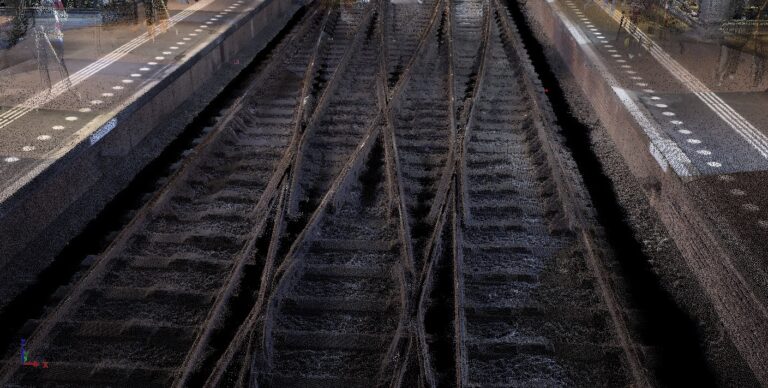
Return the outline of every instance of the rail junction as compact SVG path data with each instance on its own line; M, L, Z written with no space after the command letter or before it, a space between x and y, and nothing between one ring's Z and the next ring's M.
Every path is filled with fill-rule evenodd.
M0 386L151 386L366 387L647 386L660 384L654 373L666 352L637 329L644 311L631 300L578 168L566 146L556 116L507 6L502 0L447 0L393 1L373 0L355 3L318 1L303 6L240 87L242 91L176 164L173 171L104 249L40 306L40 313L16 329L28 353L45 359L51 367L45 369L19 364L16 343L8 344L0 372Z

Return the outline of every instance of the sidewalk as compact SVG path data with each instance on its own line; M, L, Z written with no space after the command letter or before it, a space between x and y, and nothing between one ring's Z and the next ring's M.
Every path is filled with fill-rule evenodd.
M607 3L584 0L527 1L528 17L536 20L577 79L635 175L645 186L646 194L671 233L693 272L709 295L737 347L763 383L768 383L768 266L765 256L768 246L768 96L765 92L768 79L760 79L749 66L760 62L749 53L739 53L711 42L695 39L686 32L662 31L652 35L635 25Z
M167 74L209 43L238 16L252 8L257 4L244 5L245 0L202 0L187 7L174 1L169 2L170 19L163 25L158 23L153 36L144 25L95 26L68 30L64 30L64 62L70 75L69 82L62 78L62 70L55 60L49 58L48 67L52 86L49 90L41 76L35 57L34 38L31 33L18 45L0 54L14 58L16 63L0 72L0 201L10 194L6 191L31 172L61 155L91 122L103 124L108 122L122 106L156 84Z
M301 6L302 2L291 0L202 0L186 5L169 1L169 19L150 30L143 24L62 28L64 39L63 58L69 77L65 78L49 50L48 73L52 79L50 88L38 66L33 35L29 35L15 47L0 51L0 81L0 274L0 308L31 283L70 239L77 235L89 221L183 130L188 123L275 37Z

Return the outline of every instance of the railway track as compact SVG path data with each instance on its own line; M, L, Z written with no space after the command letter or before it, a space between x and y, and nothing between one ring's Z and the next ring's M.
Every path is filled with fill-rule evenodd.
M530 93L535 84L524 80L526 73L506 10L497 3L486 8L456 3L458 27L464 36L484 36L476 46L470 40L460 43L456 58L457 79L463 80L466 88L457 110L459 148L453 190L434 231L420 301L418 318L422 339L423 379L431 386L455 385L460 386L599 385L616 386L647 383L631 346L627 344L627 329L617 317L614 299L604 297L611 293L602 273L597 270L589 247L585 247L578 230L564 221L573 216L563 203L561 183L555 180L562 165L556 164L540 134L542 122ZM473 62L468 54L476 50L478 54Z
M567 162L532 70L505 8L495 0L314 4L282 42L220 124L189 155L182 168L105 251L80 281L59 293L65 297L49 308L44 319L28 323L28 351L56 361L56 370L24 368L9 357L0 374L1 385L110 385L118 381L155 386L399 386L646 385L647 381L607 278L595 256L583 215L585 204L573 166ZM245 303L246 314L229 323L235 303ZM239 291L258 289L242 301Z
M427 218L434 200L440 178L449 164L454 134L454 116L451 103L453 96L450 44L447 17L444 6L442 7L431 35L413 66L412 73L398 100L392 105L391 122L397 158L400 185L403 189L403 196L417 268L424 245L432 226Z
M607 329L612 326L577 239L564 231L558 221L562 212L535 129L532 105L523 91L520 67L511 54L510 41L502 31L500 19L504 17L497 8L491 28L486 68L467 130L459 184L461 188L457 206L456 253L463 269L460 273L463 297L457 299L464 327L462 363L466 374L461 378L468 386L551 385L625 385L629 383L624 372L623 350Z
M362 18L365 8L356 7L354 13L345 19L355 24L347 26L347 31L357 31L347 42L334 43L339 54L346 52L346 56L337 60L343 63L342 69L331 82L330 87L318 103L322 106L311 119L302 137L296 164L296 173L292 175L292 186L290 192L289 214L295 218L299 210L309 214L314 210L321 198L370 127L370 123L377 114L376 73L379 54L371 43L375 38L376 15L373 11L373 6L368 6L366 17Z
M81 281L60 292L66 296L42 321L27 323L33 329L28 339L27 352L56 361L56 369L49 371L23 367L15 363L6 363L2 371L2 384L14 381L27 385L54 384L78 386L121 381L167 386L193 368L189 363L202 360L186 358L195 352L220 317L253 247L248 245L264 228L264 217L275 196L276 187L298 142L303 98L308 91L305 73L312 74L315 62L331 18L316 6L293 30L278 47L251 87L213 134L197 147L165 189L150 202L101 256Z
M384 163L381 142L377 140L368 153L366 162L357 176L351 175L345 184L346 190L335 192L333 211L325 213L317 224L317 233L304 240L282 278L275 293L272 327L267 334L271 345L267 350L269 360L260 372L259 380L266 386L362 386L379 378L379 374L388 366L385 357L401 316L403 296L396 269L400 262L403 245L397 230L397 219L392 217L383 168Z
M387 54L386 66L388 87L394 88L405 69L409 66L409 62L413 59L420 43L423 39L429 25L433 22L439 1L435 0L420 1L410 1L406 0L385 4L386 10L383 16L385 21L383 36L384 40L383 48Z
M342 83L338 89L368 87L375 93L363 97L362 101L375 102L375 108L368 106L369 111L376 113L365 133L348 132L365 128L359 120L334 126L348 129L339 133L332 132L334 127L308 135L318 137L322 145L345 137L346 143L336 142L333 150L339 150L338 144L347 144L335 158L349 155L344 165L319 179L301 170L295 180L315 183L323 180L331 187L312 216L307 227L291 248L276 281L255 348L258 353L252 379L265 386L362 386L400 381L400 372L408 362L400 352L408 337L409 296L408 273L412 271L409 239L405 230L397 175L393 175L393 151L385 122L392 114L386 100L401 102L406 99L409 79L416 77L413 64L430 34L423 34L408 65L398 75L392 88L382 72L386 67L386 55L378 55L386 38L382 23L375 18L364 42L362 60L369 59L360 67L349 67L356 81L347 85ZM435 11L424 31L431 31L437 15ZM387 12L384 4L380 4L380 14ZM345 91L344 96L357 93ZM329 163L315 168L333 166ZM341 102L350 106L348 99Z

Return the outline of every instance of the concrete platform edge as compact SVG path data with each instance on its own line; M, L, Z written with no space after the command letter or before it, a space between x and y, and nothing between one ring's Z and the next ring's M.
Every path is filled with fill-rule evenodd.
M603 123L615 145L642 186L650 202L669 231L695 277L705 291L733 342L762 384L768 385L768 322L765 305L756 297L733 264L731 259L747 253L733 243L730 237L718 231L700 206L695 205L698 201L686 187L687 178L679 176L674 165L669 169L663 154L654 151L654 142L641 121L649 117L629 110L623 99L628 98L617 93L601 69L606 68L583 40L572 31L552 2L538 0L524 2L527 16L548 40L547 44L554 48L576 80Z
M125 188L136 175L163 150L226 85L267 45L302 6L302 2L293 0L266 0L234 21L180 66L171 70L161 81L139 96L130 100L111 116L100 117L83 130L71 147L59 158L28 177L0 205L0 269L1 275L0 309L48 266L55 255L94 218L115 195ZM91 136L116 118L117 125L96 142L92 142ZM241 64L231 65L235 59Z

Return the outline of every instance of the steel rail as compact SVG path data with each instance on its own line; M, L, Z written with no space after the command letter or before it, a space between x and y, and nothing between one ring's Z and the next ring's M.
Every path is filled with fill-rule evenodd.
M443 0L436 0L428 23L420 34L417 46L414 50L414 53L404 67L404 69L401 73L399 78L395 85L389 92L387 100L389 105L402 91L405 84L409 80L411 71L410 70L417 59L431 33L433 27L440 9ZM383 49L386 50L386 33L384 39L384 45Z
M622 347L627 355L636 383L641 386L648 386L641 368L637 367L639 360L627 352L629 339L623 322L617 322L619 308L607 284L607 274L601 267L595 255L593 240L583 222L583 216L576 211L573 204L577 203L575 194L569 191L573 189L564 176L564 162L558 159L554 160L557 154L552 148L553 139L545 127L555 127L554 121L545 119L546 103L539 100L543 95L540 85L533 69L530 65L522 43L507 17L503 7L496 0L489 10L498 16L502 27L500 33L503 41L511 42L511 46L516 48L516 61L522 69L525 82L523 89L534 103L534 113L537 117L538 141L547 148L548 170L562 183L558 185L558 194L561 204L571 220L570 228L575 230L581 239L582 245L587 252L588 262L596 278L606 305L617 329ZM467 210L466 157L467 143L476 117L471 111L468 115L465 131L461 136L461 154L457 161L456 188L456 210L454 214L454 285L456 326L457 386L465 386L468 382L465 336L466 330L466 321L464 313L464 304L463 249L463 226L472 216ZM476 95L480 93L485 75L479 77ZM492 50L486 48L486 56ZM490 37L487 42L490 47Z
M458 133L456 113L455 78L453 47L454 28L453 17L453 0L447 0L445 9L447 21L448 63L449 135L449 150L437 186L435 197L426 219L427 224L434 225L432 236L424 248L424 263L417 276L419 280L413 293L419 297L415 307L416 325L415 335L417 344L416 349L418 354L422 375L427 385L436 388L438 383L434 374L427 338L425 322L426 305L432 285L436 259L439 251L439 243L445 217L440 217L436 220L436 214L443 214L445 197L449 194L448 184L452 176L452 168L455 151L455 139Z
M588 265L596 279L602 297L612 321L621 347L624 352L636 386L651 386L646 370L642 366L636 345L632 341L627 325L621 314L621 308L611 288L608 274L594 246L594 227L588 227L587 216L583 210L585 205L576 191L577 187L584 188L565 174L568 169L562 156L552 147L558 142L555 138L558 126L544 93L543 89L520 36L505 7L497 0L493 0L501 25L501 33L514 49L514 54L522 72L522 77L525 83L525 89L535 107L537 138L545 152L548 169L555 181L557 197L569 222L568 227L575 233L585 250Z
M268 321L266 314L270 314L270 304L274 295L279 294L277 289L283 281L282 274L294 269L293 265L294 259L301 244L309 233L316 227L323 213L331 201L333 195L348 177L349 173L361 156L361 150L370 148L375 139L374 132L377 128L375 122L368 127L365 135L341 170L317 207L300 233L292 243L285 260L276 266L277 257L270 257L270 261L266 263L257 301L251 310L244 324L240 326L234 340L230 344L209 378L205 386L217 386L226 368L230 365L235 354L242 346L242 342L249 338L249 349L256 347L266 348L253 343L252 334L259 331L258 327ZM342 66L340 64L328 84L339 81ZM262 361L254 360L254 365L261 363L260 367L253 367L250 369L264 369L264 363L269 364L268 357L262 357ZM293 176L298 168L298 158L292 164ZM273 244L278 244L280 239L273 239L270 244L270 250L274 252ZM327 101L318 105L317 112L328 105ZM277 217L283 217L283 213L289 212L289 203L286 207ZM324 100L330 88L326 88L320 100ZM363 26L368 23L362 23L358 28L358 32L363 31ZM286 189L290 199L290 188L294 183L287 183L290 187ZM346 54L353 52L353 45ZM317 120L314 113L312 121ZM307 130L302 138L307 136ZM267 335L261 335L262 339Z
M419 347L419 355L421 359L422 370L421 373L428 387L438 387L438 383L435 375L435 371L432 365L432 359L427 341L426 324L425 325L427 306L429 303L429 295L433 288L433 284L437 267L437 262L441 251L442 245L446 243L441 237L444 228L449 214L453 208L452 204L453 190L448 190L448 194L450 198L442 204L436 224L430 241L427 245L427 259L420 283L419 295L416 324Z
M426 367L423 371L427 384L433 387L437 386L433 371L429 369L431 364L431 358L426 340L426 335L424 323L429 294L432 288L436 255L439 250L439 244L446 243L441 240L440 235L446 216L446 212L454 212L458 210L455 202L459 199L452 188L464 190L465 185L457 183L464 174L464 158L469 119L473 116L476 98L479 94L485 77L485 70L489 55L490 25L490 5L488 1L483 1L483 22L481 43L476 80L469 98L461 101L462 109L452 142L453 148L446 167L442 174L441 180L428 220L437 219L433 234L425 248L425 256L427 260L419 287L420 298L417 313L417 325L421 349L420 354ZM453 9L449 4L449 29L451 36L455 34L453 19ZM457 378L457 385L461 387L462 377L466 370L457 364L456 368ZM457 353L456 362L460 363L463 347L457 346ZM454 301L459 300L457 294L454 288ZM454 285L460 280L454 276ZM459 332L456 337L457 341L461 337ZM452 104L454 113L456 112L455 104ZM451 59L451 69L455 62ZM460 197L466 196L465 191ZM452 47L452 38L449 41Z
M323 200L292 244L283 262L276 269L274 265L275 258L265 267L266 275L262 277L262 282L257 303L251 311L246 321L239 329L234 341L229 345L225 354L218 362L206 385L211 386L216 386L222 377L225 370L231 363L235 354L241 347L246 339L250 337L248 349L261 348L265 347L253 343L252 333L260 331L259 326L264 325L267 320L265 309L268 309L270 298L275 294L276 286L282 279L279 275L286 270L286 266L296 254L297 247L305 238L307 231L315 227L321 213L327 205L328 191ZM369 126L362 142L357 146L356 150L337 176L335 182L343 178L351 165L356 162L360 149L370 147L371 133L375 126L378 115ZM327 84L336 84L341 77L342 69L346 67L357 44L352 44ZM330 88L326 87L307 128L313 127L319 118L319 113L329 104ZM366 19L358 26L357 37L360 37L364 27L370 23L373 8L369 8ZM254 357L251 370L263 369L268 357L262 357L261 361ZM294 178L300 162L297 157L293 164ZM306 145L310 130L306 130L301 138ZM297 187L298 179L291 179L290 187ZM285 211L290 213L290 204ZM256 373L252 370L252 381ZM334 190L334 182L330 190ZM266 336L262 335L262 339ZM262 364L259 368L258 364Z
M184 160L178 170L169 177L168 182L134 217L123 230L96 260L92 266L82 278L74 285L73 289L35 329L28 339L26 348L31 352L37 349L39 344L45 339L65 314L75 307L88 285L100 278L107 270L108 264L125 249L129 239L156 211L169 202L174 188L188 176L191 171L203 159L198 156L204 155L212 145L218 141L230 122L235 119L236 114L242 109L243 102L277 67L276 61L270 61L261 75L257 77L254 83L244 91L243 95L235 101L211 132L196 146ZM309 30L311 23L306 23L273 57L281 59L285 58L296 41ZM249 216L249 219L259 219L260 214L264 211L268 197L273 193L268 186L261 195L261 199ZM0 372L0 385L8 384L13 375L18 371L21 365L14 363L8 363ZM316 15L317 10L310 15L309 20Z
M481 54L482 58L478 68L477 77L470 100L464 102L462 113L465 117L460 118L460 129L458 135L457 142L462 145L458 148L462 151L457 156L457 162L458 172L462 181L465 177L466 167L466 158L465 158L470 128L474 125L476 116L475 103L482 90L487 71L487 65L492 54L490 49L491 43L491 21L492 13L490 0L484 0L484 6L485 10L483 24L483 34ZM472 215L464 208L463 218L469 220ZM462 194L463 198L467 196L466 185L459 186L464 190Z
M303 155L308 145L310 137L318 126L321 115L326 109L334 92L338 86L339 82L344 72L338 70L346 68L353 57L353 54L362 42L365 34L363 26L367 26L374 14L376 9L376 2L372 2L367 5L367 9L362 19L358 25L354 33L352 41L327 84L317 103L312 115L308 121L303 131L294 163L293 173L291 179L291 186L287 210L289 215L294 218L298 215L297 207L301 193L299 181L300 177L299 171L304 159Z
M458 144L464 143L465 135L470 119L473 115L476 98L480 92L485 74L486 63L488 62L488 49L490 37L490 5L489 0L484 0L483 32L481 40L480 57L481 59L478 64L477 78L472 90L471 97L467 100L462 101L462 106L461 117L458 118L458 123L456 128L454 141ZM455 160L461 160L461 156L457 151L463 148L451 143L451 150L452 162L447 164L441 176L440 183L437 190L436 199L443 199L447 198L447 192L451 186L449 181L455 172ZM431 223L437 216L438 209L442 208L442 204L438 202L434 202L426 219ZM454 13L450 12L451 18ZM453 28L451 32L453 35Z
M404 212L401 186L394 163L393 145L388 123L384 123L382 138L383 142L388 195L390 199L390 205L393 209L397 217L398 234L401 241L400 265L397 274L399 282L402 309L396 330L385 357L382 361L376 382L380 385L387 380L387 374L390 374L389 385L393 387L401 386L403 365L407 365L408 358L400 358L393 362L392 354L396 354L403 345L397 339L402 338L402 333L408 329L407 317L410 303L409 292L414 267L413 248L405 219L406 215ZM388 71L387 61L388 57L386 34L386 18L389 1L381 1L380 12L382 16L382 26L378 35L382 54L379 61L378 84L378 98L383 108L379 115L388 120L384 114L389 108ZM410 67L406 66L406 74L410 73ZM413 57L419 52L418 45ZM396 84L398 86L401 77Z
M261 330L255 328L261 325L268 331L270 319L269 315L273 313L270 303L272 296L279 294L279 289L288 287L285 274L298 273L303 267L296 264L295 257L301 255L297 250L305 239L309 231L315 228L326 208L330 206L335 194L339 188L347 183L355 166L359 164L361 157L366 155L377 136L380 117L380 113L371 122L362 140L337 176L318 207L313 213L308 222L292 244L284 260L271 276L264 277L260 292L259 303L250 313L246 324L239 329L236 341L227 348L227 359L222 359L216 368L216 377L208 383L212 384L219 380L224 370L248 333ZM329 84L337 82L343 72L339 70L346 67L356 47L361 43L362 31L370 22L370 18L373 14L373 6L368 10L366 19L358 26L356 42L347 50L347 58L341 61ZM254 370L270 368L271 356L268 352L259 359L254 357L251 375L252 382L257 374ZM312 124L306 127L312 128L319 117L317 113L326 107L329 102L330 88L326 88L320 103L311 120ZM261 346L254 344L252 338L248 349L258 347L265 350L270 346ZM302 138L305 145L312 130L306 130ZM379 112L383 101L383 96L380 92L378 96ZM267 331L261 336L261 342L268 339L269 335ZM294 164L294 171L298 170L299 159ZM298 180L293 178L291 185L298 184Z
M405 295L410 295L405 302L407 306L402 311L398 327L391 343L385 360L399 360L391 367L395 372L389 386L400 386L411 355L410 349L417 347L417 336L409 322L414 315L416 306L412 304L413 296L414 282L418 275L415 265L412 240L410 234L410 227L409 218L404 199L405 195L403 189L400 166L392 114L393 107L397 105L406 85L410 80L412 72L417 60L422 54L429 38L434 38L436 22L439 12L443 8L443 0L437 0L428 23L421 35L414 53L405 67L394 88L390 91L386 108L383 113L385 122L384 135L384 141L388 175L391 176L390 186L394 193L393 197L396 201L399 216L398 231L403 239L405 262L401 269L399 276L402 280L401 286ZM381 38L384 50L386 40L385 29ZM382 366L381 376L388 367ZM380 65L385 71L387 68L386 63ZM383 76L386 85L386 71ZM395 355L406 355L400 358Z
M283 273L288 274L292 273L295 278L304 264L295 258L301 255L298 251L307 234L316 226L320 219L320 215L324 212L338 187L348 178L353 164L358 163L362 155L359 151L363 149L370 149L375 139L374 132L378 131L384 112L389 112L390 108L388 104L386 107L380 107L379 112L372 121L365 137L340 173L329 191L324 195L323 199L300 234L295 240L286 256L286 260L280 265L273 280L272 295L278 295L281 289L289 287L288 275L279 276ZM423 48L429 32L433 27L442 0L439 0L436 4L430 21L421 36L415 52L392 91L389 92L388 101L396 100L401 94L410 77L412 65ZM258 344L253 344L250 348L259 347L265 350L269 348L267 341L269 328L268 324L271 320L271 316L276 308L274 299L266 303L264 316L258 320L259 312L253 310L251 322L261 320L265 332L261 337ZM264 354L262 358L260 368L255 358L252 368L261 369L269 368L271 354ZM399 338L396 334L396 339L392 341L386 359L392 359L388 356L397 352ZM403 311L397 332L402 332L407 325L407 314ZM378 82L380 94L382 85L386 86L385 73L380 75ZM411 258L408 254L405 260L404 267L413 267ZM409 270L399 275L402 282L406 281ZM298 177L293 177L292 188L298 187ZM406 303L411 299L402 294L402 301ZM305 144L311 130L307 130L304 137ZM410 247L410 240L401 241L405 246ZM385 102L379 93L379 103ZM252 371L252 383L257 372ZM407 238L409 235L401 232L401 236ZM401 291L407 290L407 285L403 285ZM400 228L404 227L401 217ZM380 60L378 65L382 70L382 64ZM385 40L380 36L380 43ZM291 191L292 196L296 193ZM382 366L382 370L387 367ZM382 56L383 60L387 58ZM401 208L401 212L405 209Z
M191 374L195 369L195 365L201 361L217 326L227 307L232 296L240 285L244 272L244 268L256 249L256 243L263 232L266 221L267 203L260 202L256 206L264 208L261 220L249 235L243 248L237 256L232 270L225 281L226 287L223 293L219 294L203 326L203 333L196 340L190 352L188 353L182 368L183 373L173 386L180 387L188 385ZM295 124L291 131L295 134L299 133L300 124L306 107L305 98L309 93L323 34L319 34L317 41L314 46L302 83L302 89L299 96L299 105L294 109L293 120ZM276 188L278 183L286 173L284 169L273 175L268 187ZM325 14L320 24L320 31L324 30L330 15L330 8ZM282 204L282 195L279 202ZM274 194L274 189L269 193ZM293 147L289 147L289 153Z
M276 295L280 295L288 289L301 274L306 263L298 258L304 257L306 247L304 243L317 226L327 210L335 204L336 194L340 192L349 184L354 172L362 163L363 157L367 156L379 132L379 125L373 125L370 129L340 172L329 189L325 194L320 204L311 217L308 223L292 245L285 259L276 270L272 281L271 294L264 306L264 329L260 344L265 345L261 347L263 351L261 370L271 369L272 356L269 344L271 336L271 326L277 307Z
M463 244L462 226L464 223L463 210L466 199L464 195L464 191L462 187L465 183L460 179L456 179L454 201L452 216L453 240L453 244L452 251L453 255L454 301L454 312L455 322L454 326L455 346L456 372L456 383L457 387L461 387L468 386L468 368L466 344L464 340L466 331L466 318L464 313L465 297L464 275Z
M453 173L453 159L455 158L456 150L455 140L458 132L456 117L455 78L453 50L453 13L452 0L447 0L447 7L446 5L448 32L448 81L449 115L449 130L450 130L448 155L437 185L435 198L445 198L447 192L449 187L449 182ZM437 214L437 209L442 208L442 203L438 202L433 202L426 219L428 224L434 225Z
M374 6L369 6L363 19L357 27L353 37L353 43L347 49L344 56L330 78L313 109L308 123L301 122L301 115L296 123L299 139L292 148L291 160L286 166L286 181L287 186L284 190L288 199L282 210L277 212L276 217L280 218L282 224L284 215L290 212L290 201L294 179L297 175L298 168L301 161L301 148L305 146L310 132L309 128L314 127L319 118L321 112L325 110L330 101L329 100L348 64L363 35L364 27L368 25L373 14ZM245 339L258 323L259 318L271 294L274 279L279 268L276 264L277 258L275 254L279 240L279 233L270 242L268 259L265 265L256 303L246 319L240 326L234 338L218 361L206 382L206 386L217 386L227 367L229 367L236 352L240 347ZM314 67L318 65L313 62L313 68L306 73L301 105L306 108L306 97L310 90L312 77L316 74ZM322 33L318 39L318 48L321 40L326 37ZM294 240L299 241L301 234ZM329 14L333 8L329 8ZM303 128L297 127L307 125Z
M457 170L454 179L454 187L456 191L454 196L452 225L453 229L453 248L454 310L455 324L454 329L455 341L456 383L458 387L468 386L468 372L466 344L464 340L466 331L466 318L464 314L464 265L462 244L463 240L462 228L470 215L465 204L468 194L466 182L466 157L470 135L470 131L476 116L475 102L482 91L487 73L487 65L492 54L491 47L491 9L490 0L485 1L484 27L482 43L482 58L478 70L478 75L474 87L469 107L466 101L462 113L466 114L466 121L462 121L457 141L460 146L454 166Z
M216 364L206 380L203 387L218 387L223 384L222 379L228 367L232 366L232 361L238 351L242 351L241 347L247 336L246 330L255 326L255 319L259 316L254 314L249 313L248 316L240 326L222 355L218 359ZM261 278L263 283L272 276L281 234L284 227L284 217L285 209L288 193L288 185L287 180L283 179L281 186L281 192L280 199L277 205L273 221L272 234L265 261L265 265ZM264 287L260 287L255 307L263 304L266 297ZM245 374L239 373L238 386L245 386Z

